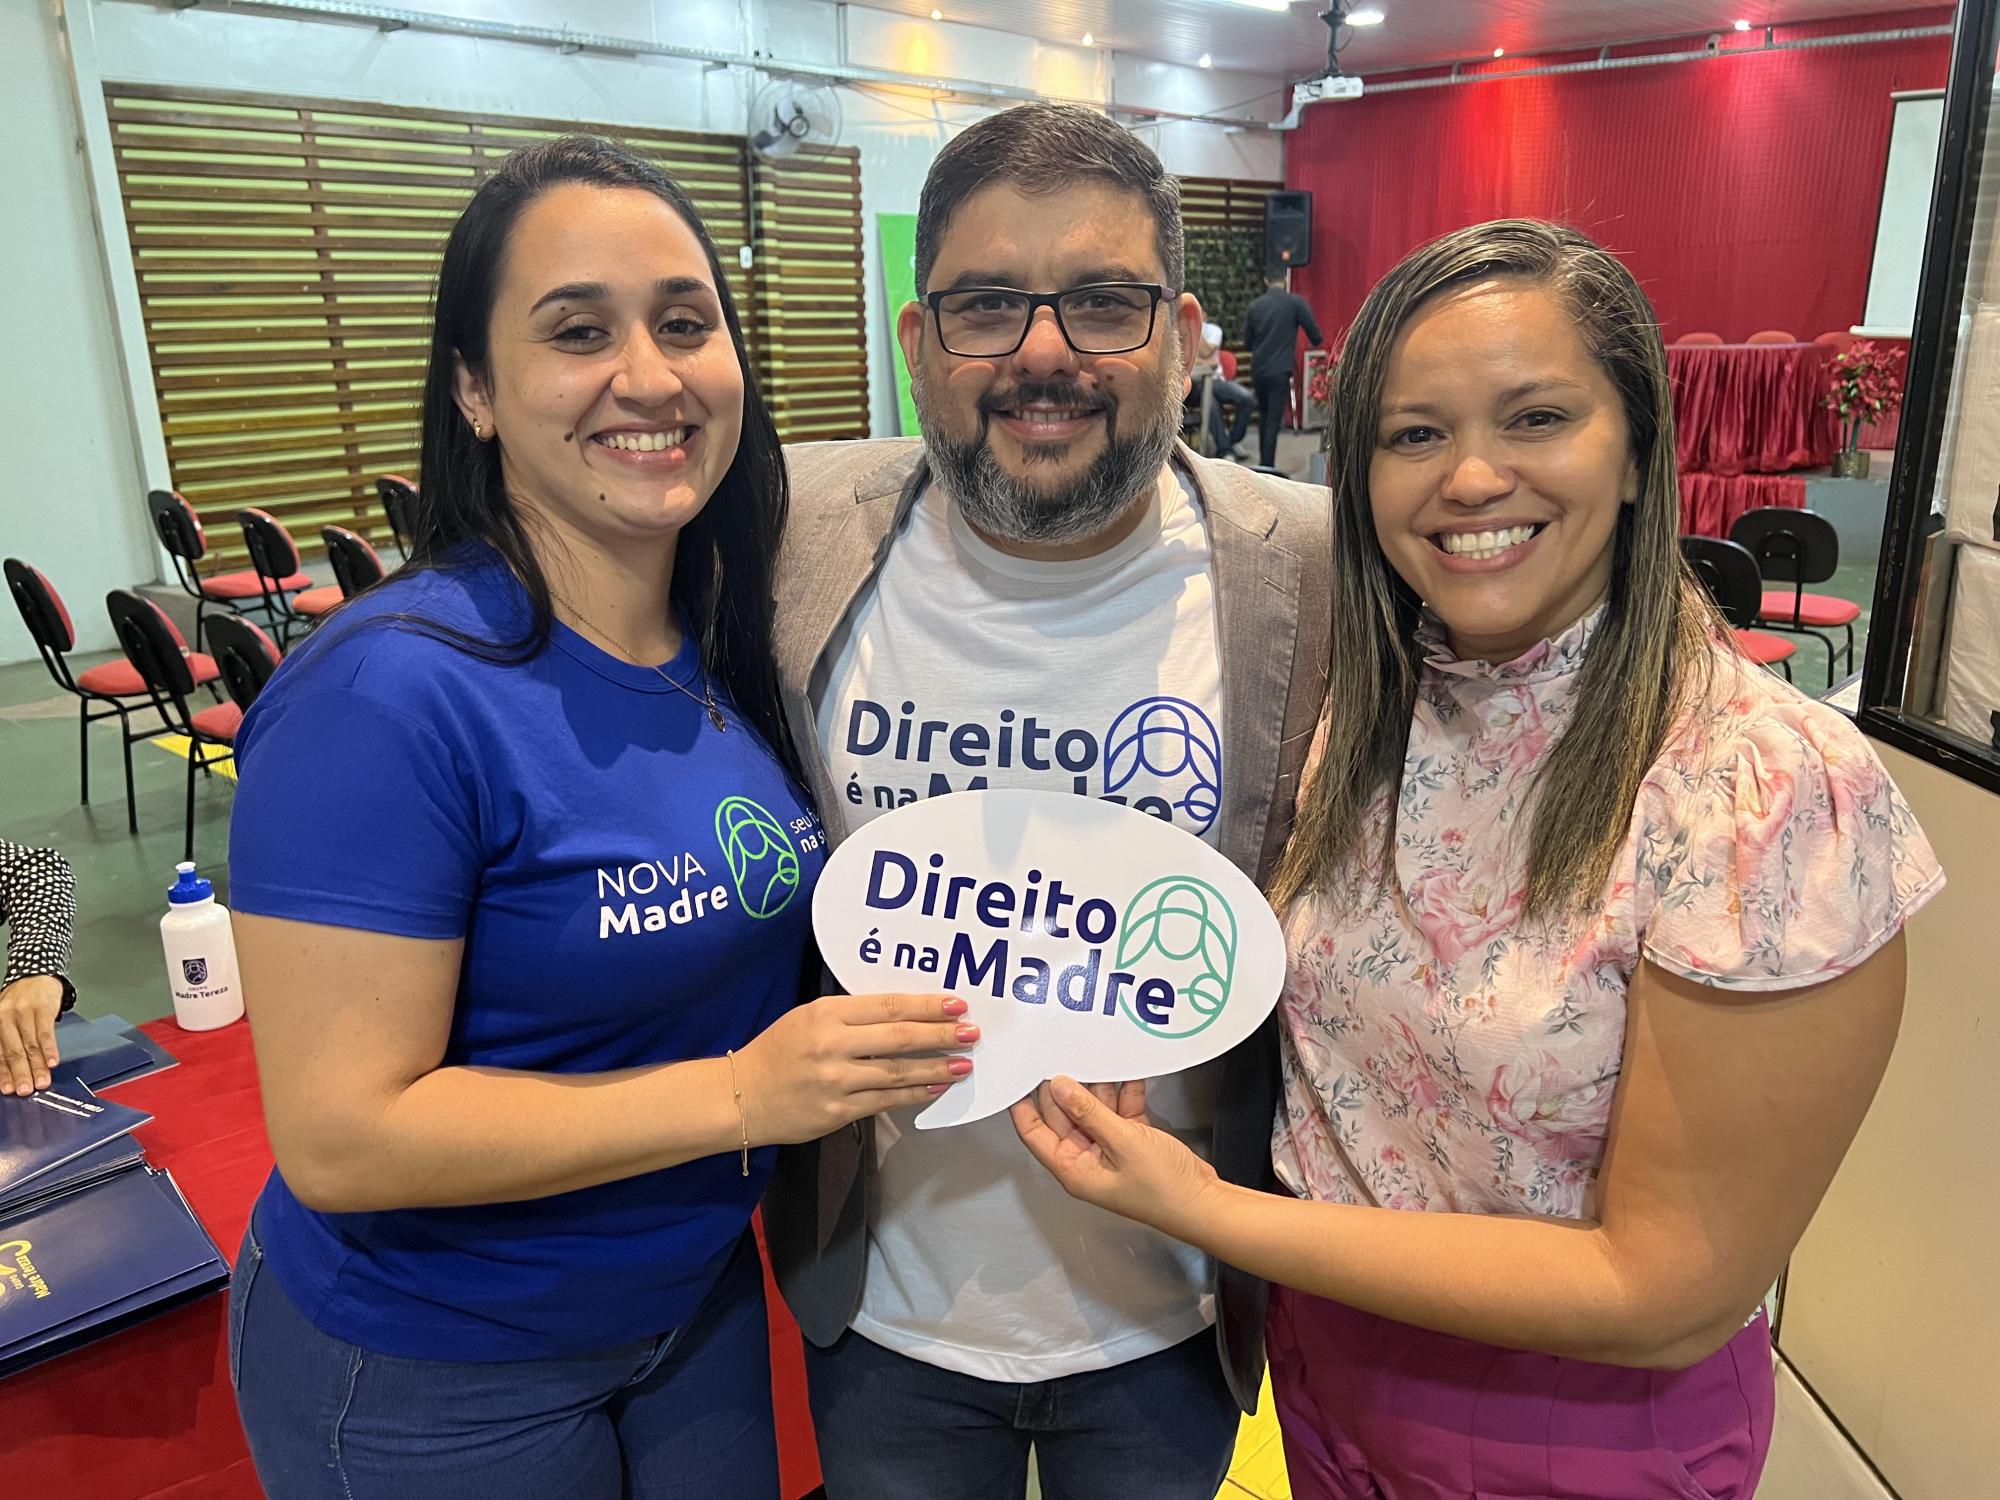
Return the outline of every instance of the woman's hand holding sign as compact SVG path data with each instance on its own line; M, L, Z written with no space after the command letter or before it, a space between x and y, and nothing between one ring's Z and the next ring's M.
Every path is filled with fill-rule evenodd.
M897 1107L930 1103L973 1070L971 1058L912 1054L956 1053L979 1040L979 1029L966 1021L966 1002L949 994L832 995L788 1012L736 1054L750 1144L794 1144L816 1139L852 1122Z
M1223 1187L1211 1165L1171 1134L1151 1125L1144 1119L1144 1083L1122 1085L1117 1106L1105 1104L1095 1090L1061 1076L1011 1107L1012 1122L1025 1145L1071 1196L1139 1221L1177 1238L1189 1239L1207 1204ZM1042 1100L1053 1101L1053 1116Z

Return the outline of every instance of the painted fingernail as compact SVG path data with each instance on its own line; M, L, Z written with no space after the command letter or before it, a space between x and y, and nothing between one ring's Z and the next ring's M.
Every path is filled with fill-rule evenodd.
M956 1040L962 1043L969 1043L976 1042L980 1036L980 1030L976 1025L968 1024L963 1024L956 1029L955 1036Z
M932 1095L937 1095L946 1091L952 1085L939 1083L927 1086L927 1092Z
M948 1071L961 1078L973 1071L973 1062L967 1058L954 1058L948 1062Z
M943 1007L945 1014L952 1016L964 1015L968 1008L964 1000L954 997L946 1000Z

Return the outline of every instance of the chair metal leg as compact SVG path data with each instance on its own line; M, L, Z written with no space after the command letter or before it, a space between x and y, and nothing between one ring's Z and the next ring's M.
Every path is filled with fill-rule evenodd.
M194 827L197 761L200 747L198 741L191 741L186 791L185 816L184 860L192 862L194 858Z
M88 699L79 698L80 783L80 804L87 806L89 801L88 744L88 729L90 721L88 713Z
M136 800L132 753L133 738L126 709L120 704L118 708L121 729L126 797L128 808L128 830L134 835L138 832L136 813Z

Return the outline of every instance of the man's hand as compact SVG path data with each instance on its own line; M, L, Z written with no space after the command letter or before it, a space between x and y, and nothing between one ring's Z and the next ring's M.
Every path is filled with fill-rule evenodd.
M0 990L0 1095L26 1095L51 1086L50 1068L60 1061L54 1034L54 1025L64 998L64 985L53 976L37 975L22 978Z

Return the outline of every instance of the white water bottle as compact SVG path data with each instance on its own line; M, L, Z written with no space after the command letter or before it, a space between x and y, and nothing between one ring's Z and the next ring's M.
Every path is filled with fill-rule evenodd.
M210 881L197 877L193 861L177 864L178 878L168 892L170 907L160 924L176 1021L183 1030L202 1031L227 1026L245 1013L228 909L215 902Z

